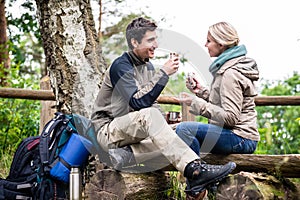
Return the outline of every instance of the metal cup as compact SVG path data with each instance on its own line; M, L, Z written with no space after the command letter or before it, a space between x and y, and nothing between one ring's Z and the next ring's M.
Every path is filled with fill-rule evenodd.
M170 111L168 114L168 121L172 123L173 122L177 122L179 118L180 112Z

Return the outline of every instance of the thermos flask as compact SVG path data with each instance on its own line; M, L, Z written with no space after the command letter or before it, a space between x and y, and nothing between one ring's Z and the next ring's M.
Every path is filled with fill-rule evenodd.
M82 183L80 169L79 167L75 166L76 167L71 167L70 178L69 186L70 200L81 200L82 198Z

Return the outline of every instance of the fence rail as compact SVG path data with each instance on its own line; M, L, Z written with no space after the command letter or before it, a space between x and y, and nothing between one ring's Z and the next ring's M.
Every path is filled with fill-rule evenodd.
M0 97L3 98L18 98L22 99L41 100L55 100L55 96L51 90L32 90L28 89L12 88L0 88ZM300 96L259 96L255 97L255 102L257 106L262 106L293 105L300 105ZM158 102L162 104L171 104L180 105L180 103L171 97L169 96L161 96L158 98Z

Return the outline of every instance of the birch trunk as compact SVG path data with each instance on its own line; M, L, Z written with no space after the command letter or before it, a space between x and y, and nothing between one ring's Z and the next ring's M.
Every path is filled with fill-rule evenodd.
M58 1L52 0L48 1L36 0L38 11L40 27L46 59L46 65L51 81L51 85L55 95L57 110L69 113L74 113L82 115L86 117L90 117L93 107L94 102L98 93L106 65L102 56L101 47L98 41L89 0L87 1L68 0Z

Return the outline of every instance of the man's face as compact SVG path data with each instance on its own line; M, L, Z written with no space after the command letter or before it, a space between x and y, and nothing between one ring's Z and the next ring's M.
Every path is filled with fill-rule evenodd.
M148 58L153 58L154 56L154 52L155 50L158 46L157 42L157 38L156 31L146 31L146 32L140 43L139 43L135 40L134 39L133 44L134 48L133 51L140 59L144 60Z

